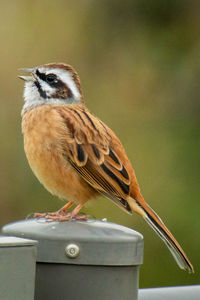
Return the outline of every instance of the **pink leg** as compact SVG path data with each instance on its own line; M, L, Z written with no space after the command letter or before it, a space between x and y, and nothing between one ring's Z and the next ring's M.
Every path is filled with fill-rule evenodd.
M37 218L38 217L43 217L47 220L58 221L58 222L69 221L74 219L77 220L86 220L88 219L86 215L78 215L78 214L83 206L82 204L77 205L74 210L70 213L66 213L67 211L73 204L72 202L69 202L62 208L57 212L53 213L41 214L35 214Z
M73 202L69 202L63 206L58 212L62 213L60 212L64 213L67 212L70 207L74 204Z
M34 214L34 218L40 218L44 217L46 218L47 216L51 216L55 217L59 215L65 215L68 210L73 204L73 202L68 202L68 203L64 205L61 209L55 212L49 213L36 213Z
M82 208L83 206L84 205L80 204L78 205L77 205L73 211L71 213L71 219L82 220L86 220L88 219L86 215L81 215L79 216L78 214Z

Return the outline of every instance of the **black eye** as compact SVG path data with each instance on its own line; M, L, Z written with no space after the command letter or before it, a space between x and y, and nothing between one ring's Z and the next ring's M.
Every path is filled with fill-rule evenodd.
M46 81L49 83L57 83L58 82L57 77L55 74L50 74L46 75Z

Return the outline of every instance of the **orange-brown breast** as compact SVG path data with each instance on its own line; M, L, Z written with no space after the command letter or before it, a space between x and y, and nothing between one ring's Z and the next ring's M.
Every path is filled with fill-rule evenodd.
M24 148L29 163L32 170L38 179L45 187L48 191L57 196L76 203L84 203L97 195L97 192L84 181L63 157L62 152L62 147L61 142L64 136L67 136L66 128L62 118L58 112L50 105L43 105L24 113L22 119L22 130L24 137Z

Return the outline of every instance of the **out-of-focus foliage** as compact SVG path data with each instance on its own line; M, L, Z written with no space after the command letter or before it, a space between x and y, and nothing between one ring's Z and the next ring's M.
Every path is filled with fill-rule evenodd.
M1 142L0 155L0 209L1 225L13 221L24 218L31 212L52 211L58 209L63 203L45 191L31 172L24 155L20 113L23 102L22 98L23 84L16 78L19 67L30 67L54 61L70 63L76 68L81 77L87 105L93 113L102 119L115 131L122 141L133 164L145 198L164 220L184 248L194 265L196 273L191 275L179 270L165 246L140 217L127 215L108 200L102 198L85 208L86 213L134 228L144 234L145 243L144 260L140 275L140 287L194 284L198 283L199 274L200 224L200 191L199 187L200 151L200 58L200 20L199 15L200 5L198 1L154 0L94 1L90 0L76 1L28 1L0 1L0 22L1 59L0 66L0 138Z

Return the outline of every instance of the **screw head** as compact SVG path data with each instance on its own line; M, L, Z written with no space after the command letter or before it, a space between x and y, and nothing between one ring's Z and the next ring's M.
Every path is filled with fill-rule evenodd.
M104 222L107 222L107 218L104 218L100 221Z
M75 244L71 244L67 245L65 249L66 255L70 258L76 258L79 254L80 250L78 246Z

